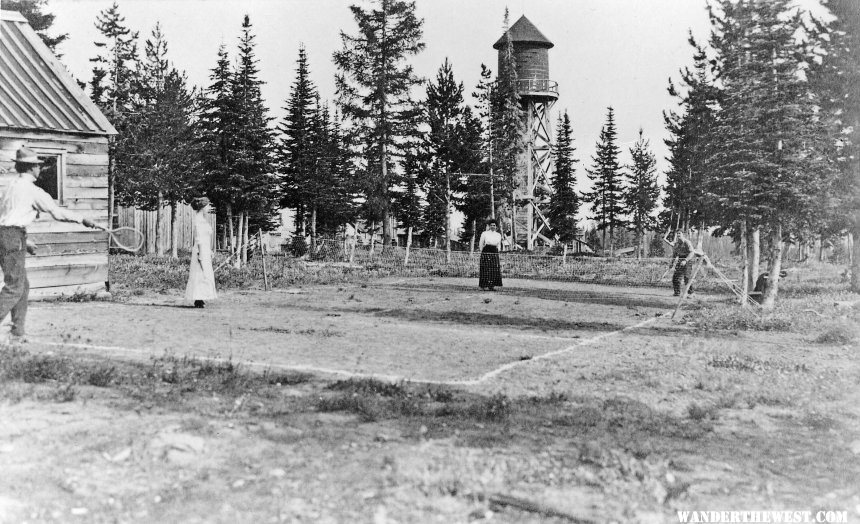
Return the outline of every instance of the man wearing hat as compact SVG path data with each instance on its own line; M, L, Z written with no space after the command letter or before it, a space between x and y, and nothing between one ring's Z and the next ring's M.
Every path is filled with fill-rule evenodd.
M33 150L23 146L16 154L15 168L20 176L11 182L0 200L0 266L4 274L4 285L0 293L0 322L11 312L11 336L20 338L24 336L29 287L25 266L25 257L27 252L35 255L35 245L28 242L26 228L39 217L39 213L48 213L57 221L80 223L87 227L98 228L92 221L59 207L49 194L34 184L40 172L42 162Z

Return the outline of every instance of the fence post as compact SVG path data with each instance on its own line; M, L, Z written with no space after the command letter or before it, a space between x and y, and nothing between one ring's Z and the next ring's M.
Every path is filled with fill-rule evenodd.
M264 280L264 290L268 291L269 287L266 260L266 256L263 245L262 229L258 230L259 246L260 255L261 255L262 264Z

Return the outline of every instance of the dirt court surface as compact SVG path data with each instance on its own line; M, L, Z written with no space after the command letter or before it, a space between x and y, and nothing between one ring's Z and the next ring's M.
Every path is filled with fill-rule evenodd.
M82 387L69 402L45 402L38 392L51 385L4 385L0 405L0 522L566 522L572 514L588 522L677 522L676 509L839 510L860 522L860 371L856 347L815 344L808 334L749 332L699 332L668 316L678 302L666 288L631 288L508 279L498 292L480 292L472 279L387 278L360 284L303 287L290 290L226 292L202 310L185 307L179 294L148 293L113 302L33 303L29 313L30 339L24 349L35 354L145 363L165 354L231 362L256 371L306 371L314 377L306 382L281 387L278 398L315 400L334 381L351 377L427 383L470 395L511 400L526 417L529 397L558 399L551 418L534 415L532 427L479 421L455 427L418 418L369 420L348 412L270 411L265 397L256 409L248 396L195 395L165 403L109 388ZM487 493L505 493L559 510L556 516L495 503ZM724 295L694 295L686 304L728 300ZM666 432L651 419L677 423L683 430ZM615 408L639 413L601 422Z
M644 326L667 325L655 316L672 310L677 301L664 290L649 288L619 288L511 279L497 292L480 292L472 279L383 279L363 285L321 286L269 291L227 292L202 311L185 306L180 294L138 296L123 302L36 304L31 308L31 342L144 358L169 352L181 356L229 358L237 362L273 367L450 383L473 381L505 364L566 349L573 353L591 353L591 339ZM544 377L524 383L521 376L510 384L513 395L535 391L546 386ZM654 332L644 327L640 333Z

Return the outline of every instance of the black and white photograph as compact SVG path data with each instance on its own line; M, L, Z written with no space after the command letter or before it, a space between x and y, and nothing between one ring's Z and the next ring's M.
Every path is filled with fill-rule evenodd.
M0 524L120 523L625 524L860 522L860 10L860 0L0 0Z

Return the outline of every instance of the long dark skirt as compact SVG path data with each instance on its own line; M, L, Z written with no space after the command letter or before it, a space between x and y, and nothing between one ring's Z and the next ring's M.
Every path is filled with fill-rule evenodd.
M479 288L490 288L503 286L502 281L500 263L498 248L494 246L485 246L482 251L480 258L479 273Z

